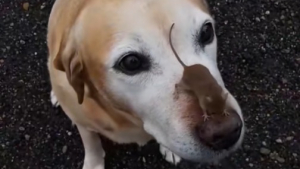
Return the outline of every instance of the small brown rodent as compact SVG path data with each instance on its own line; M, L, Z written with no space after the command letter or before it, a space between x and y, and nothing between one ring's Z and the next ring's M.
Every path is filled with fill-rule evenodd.
M223 114L228 115L228 111L226 109L226 101L229 93L224 93L222 88L217 82L208 69L204 66L200 64L196 64L189 66L185 65L179 57L172 44L171 33L172 35L172 30L175 24L173 23L170 29L169 36L169 42L173 52L177 59L183 67L184 69L183 75L181 81L174 87L180 87L185 90L193 92L198 99L200 107L202 108L204 115L203 113L204 120L207 120L210 114Z

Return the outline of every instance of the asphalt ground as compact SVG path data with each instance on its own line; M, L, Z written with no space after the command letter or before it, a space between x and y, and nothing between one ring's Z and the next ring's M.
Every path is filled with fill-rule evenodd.
M238 152L223 160L220 166L206 166L185 162L176 167L164 161L159 153L157 144L153 142L141 148L135 145L117 145L107 140L103 140L106 153L106 169L210 169L300 169L300 116L299 108L300 94L299 90L300 82L299 71L300 63L300 31L300 0L209 0L210 4L217 23L219 65L227 87L238 99L243 109L247 127L245 142ZM49 98L50 88L46 63L47 56L46 37L46 26L53 0L32 0L28 1L16 0L0 0L0 160L0 169L78 169L82 167L83 155L83 149L81 141L76 129L71 124L60 108L52 108ZM29 7L26 11L23 6L23 2L29 2Z

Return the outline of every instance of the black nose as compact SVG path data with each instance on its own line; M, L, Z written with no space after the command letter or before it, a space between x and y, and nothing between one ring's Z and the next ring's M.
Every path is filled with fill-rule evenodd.
M216 151L221 150L228 149L234 145L239 139L241 134L242 128L242 121L238 114L235 112L231 112L229 116L221 115L215 115L197 128L197 132L201 142L210 148Z

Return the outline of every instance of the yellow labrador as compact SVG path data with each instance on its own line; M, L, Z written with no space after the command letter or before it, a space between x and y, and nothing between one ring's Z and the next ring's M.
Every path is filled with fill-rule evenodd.
M217 161L238 148L243 140L244 132L244 122L240 106L236 100L225 87L216 62L217 44L214 27L214 21L210 15L207 3L203 0L56 0L50 15L48 29L48 47L49 51L48 66L52 88L51 95L52 104L59 105L77 127L81 136L85 151L83 169L104 169L104 153L98 133L118 143L130 143L134 142L142 145L146 144L149 140L154 139L161 145L160 151L165 155L167 161L177 164L182 158L188 160L199 162L212 162ZM187 92L177 90L175 86L180 80L184 69L175 58L168 41L169 28L175 22L172 38L173 44L183 61L188 65L199 63L205 66L225 91L229 93L226 104L232 107L235 113L229 116L219 117L213 117L206 121L202 118L203 112L199 106L196 97Z

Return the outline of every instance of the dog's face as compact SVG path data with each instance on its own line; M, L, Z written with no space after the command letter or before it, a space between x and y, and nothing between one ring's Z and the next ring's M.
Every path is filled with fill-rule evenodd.
M85 75L89 76L91 82L97 89L99 97L104 97L125 110L129 110L143 121L144 129L149 133L154 136L156 140L184 159L196 161L206 161L215 160L236 149L242 141L244 130L243 119L239 105L229 92L227 102L237 114L227 117L217 117L209 122L205 122L202 117L203 113L195 96L189 93L176 90L175 85L181 80L183 69L174 56L168 41L168 36L171 25L176 23L172 35L173 44L181 58L188 65L199 63L207 67L219 84L225 88L216 62L217 44L214 28L214 21L208 12L206 4L203 0L146 0L142 1L134 0L105 0L101 1L93 1L86 5L77 18L69 36L64 53L73 52L72 60L68 62L73 70L71 81L75 79L78 72L84 70Z

